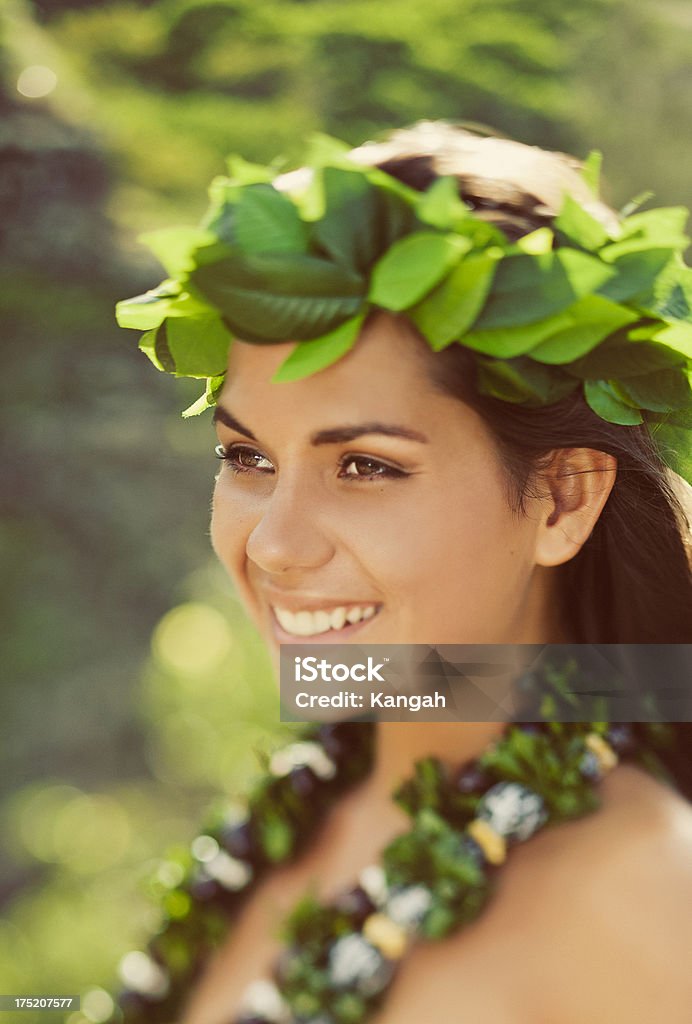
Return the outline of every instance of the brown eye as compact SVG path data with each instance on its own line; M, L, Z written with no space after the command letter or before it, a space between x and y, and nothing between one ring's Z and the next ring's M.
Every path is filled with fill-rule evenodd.
M248 472L256 472L266 474L274 472L274 468L270 461L260 452L246 446L237 445L225 446L220 444L215 447L216 456L227 463L235 473Z
M407 476L405 472L384 462L369 457L348 455L341 460L339 474L342 478L353 479L397 478Z

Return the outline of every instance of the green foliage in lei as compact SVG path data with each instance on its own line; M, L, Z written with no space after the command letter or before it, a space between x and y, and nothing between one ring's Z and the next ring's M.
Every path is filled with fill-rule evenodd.
M158 288L117 305L119 325L145 331L139 345L161 371L206 380L205 393L184 415L197 414L215 403L223 381L232 337L263 345L291 340L299 342L274 377L280 382L300 379L333 364L354 346L368 311L380 309L406 315L436 351L458 342L475 353L480 392L508 402L532 406L548 405L581 388L588 405L603 419L623 426L649 423L666 463L692 482L689 431L692 427L692 270L684 264L686 209L666 208L632 213L609 230L569 194L551 228L543 227L512 242L499 229L478 217L459 197L454 177L439 178L425 193L416 192L380 170L352 163L346 145L318 137L294 191L275 187L276 167L261 167L231 158L229 175L211 183L211 206L200 228L168 229L143 237L170 275ZM594 187L593 160L584 173Z

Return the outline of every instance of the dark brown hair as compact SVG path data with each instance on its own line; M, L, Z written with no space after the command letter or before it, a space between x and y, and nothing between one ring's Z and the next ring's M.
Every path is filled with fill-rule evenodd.
M671 479L646 426L628 427L608 423L596 415L577 392L546 408L528 408L482 396L475 389L475 355L457 343L431 358L432 376L439 387L475 408L492 432L509 475L511 506L521 514L527 496L540 486L540 471L556 449L583 447L605 452L617 458L617 479L592 534L575 557L559 569L564 617L575 643L692 643L692 573L684 536L690 525L671 485ZM481 137L447 124L427 122L394 134L385 142L368 144L355 151L356 158L373 164L414 188L425 189L441 174L455 174L461 196L481 216L494 222L512 239L547 223L558 213L565 190L578 197L603 223L612 223L615 213L593 197L578 173L580 165L573 158L502 139Z

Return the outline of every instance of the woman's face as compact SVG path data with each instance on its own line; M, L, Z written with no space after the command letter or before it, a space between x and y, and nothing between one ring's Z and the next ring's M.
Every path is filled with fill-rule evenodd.
M227 378L216 413L217 433L225 458L216 482L211 526L213 546L257 625L272 645L295 642L424 643L499 643L542 642L546 571L533 560L539 515L529 502L528 516L515 516L508 507L506 479L489 432L478 415L465 404L436 390L427 373L432 353L405 323L382 313L369 320L355 348L338 363L303 381L272 384L271 377L293 348L291 343L261 346L237 342L232 347Z

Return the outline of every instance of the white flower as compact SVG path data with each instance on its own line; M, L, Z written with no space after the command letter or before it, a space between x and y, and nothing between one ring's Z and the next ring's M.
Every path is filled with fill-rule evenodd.
M545 804L541 796L522 784L514 782L500 782L490 788L480 801L477 813L478 817L488 822L497 833L508 839L524 841L536 832L547 819Z
M142 994L154 997L165 996L169 988L169 978L165 971L145 953L141 951L132 951L123 957L119 965L119 976L126 987Z
M360 885L375 906L381 907L387 899L388 895L388 887L385 872L379 865L371 865L360 871L359 880Z
M274 1024L287 1024L291 1017L289 1008L275 984L271 981L262 979L254 982L245 990L242 1002L243 1011L263 1017Z
M308 741L301 741L289 745L275 752L270 761L270 772L277 777L283 777L289 774L295 767L308 766L318 778L325 780L332 779L336 772L336 765L327 755L322 746L314 742Z
M204 864L204 869L209 876L217 881L227 890L238 891L245 887L251 879L253 872L251 866L244 861L232 857L224 851L219 850L212 858Z
M399 890L392 893L386 903L386 913L395 923L405 928L417 927L422 921L432 902L432 896L429 890L423 885L412 885Z
M330 970L330 978L335 987L347 988L369 980L375 976L382 966L383 959L379 952L359 934L353 933L337 940L330 952L329 960Z

